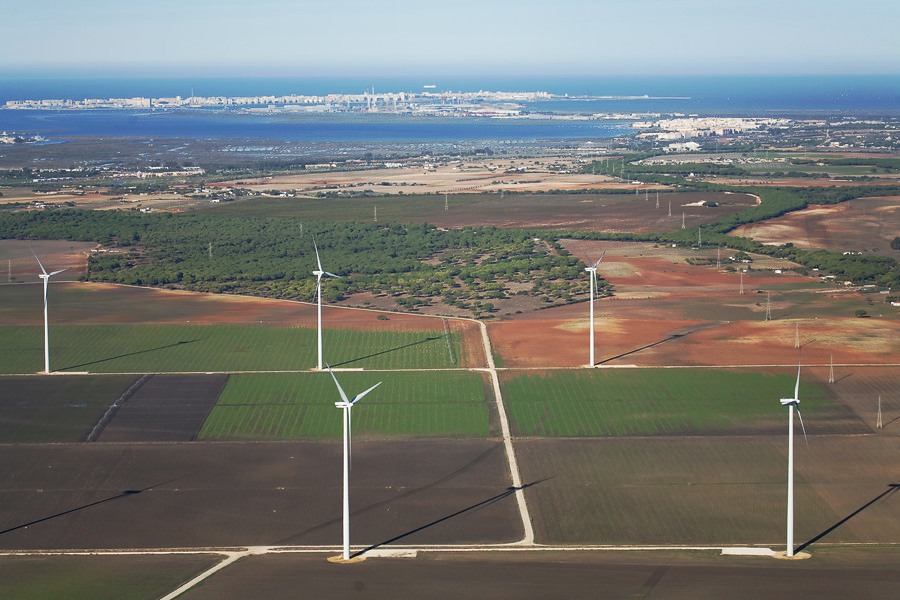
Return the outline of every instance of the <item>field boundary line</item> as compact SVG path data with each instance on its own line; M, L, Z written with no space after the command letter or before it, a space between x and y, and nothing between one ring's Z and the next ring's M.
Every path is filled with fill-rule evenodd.
M132 384L107 410L86 438L86 442L95 442L99 436L112 419L119 408L153 375L145 374Z

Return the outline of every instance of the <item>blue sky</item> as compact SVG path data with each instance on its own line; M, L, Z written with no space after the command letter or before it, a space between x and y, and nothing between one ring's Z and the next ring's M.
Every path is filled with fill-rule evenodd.
M130 0L0 0L5 29L0 38L0 71L43 71L194 74L379 75L428 74L579 75L900 73L900 3L895 0L762 0L737 2L728 0L450 0L437 2L429 0L146 0L138 3Z

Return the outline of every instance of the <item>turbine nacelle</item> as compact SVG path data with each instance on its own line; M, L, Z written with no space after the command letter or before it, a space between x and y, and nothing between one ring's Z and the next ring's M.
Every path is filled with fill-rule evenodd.
M798 406L799 404L799 399L781 399L780 402L782 406L787 406L791 405Z

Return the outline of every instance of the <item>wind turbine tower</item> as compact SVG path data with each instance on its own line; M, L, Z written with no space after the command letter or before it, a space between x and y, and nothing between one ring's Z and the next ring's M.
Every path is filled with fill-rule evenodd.
M597 288L597 277L596 272L599 265L603 258L605 250L597 261L584 269L589 273L590 283L590 308L589 313L590 317L589 332L589 366L594 368L595 362L595 337L594 314L594 310L595 292Z
M671 217L672 215L671 204L671 200L669 200L668 203L668 216Z
M321 280L324 275L336 278L341 277L329 272L325 272L322 268L316 243L313 239L317 262L317 270L311 273L317 277L316 289L317 305L317 369L322 370L323 361L322 342L322 303Z
M343 533L342 540L343 544L342 561L349 561L350 557L349 496L349 479L351 448L352 420L351 411L354 405L366 395L377 387L381 382L358 394L350 401L330 367L329 371L338 389L341 398L341 402L335 402L335 407L342 409L343 413L343 500L342 507Z
M685 213L683 210L683 215L681 228L684 229L686 228Z
M63 269L47 273L41 262L32 248L32 253L35 257L40 267L42 272L39 276L43 283L44 315L44 372L50 374L49 351L49 335L48 312L48 285L50 277L59 274L67 269Z
M800 365L798 365L798 372L795 387L794 397L780 400L782 406L789 406L789 441L788 464L788 486L787 509L787 531L786 556L790 558L794 556L794 480L793 474L794 454L794 445L793 441L794 433L794 413L795 407L804 435L804 439L806 439L806 434L799 408L799 395Z

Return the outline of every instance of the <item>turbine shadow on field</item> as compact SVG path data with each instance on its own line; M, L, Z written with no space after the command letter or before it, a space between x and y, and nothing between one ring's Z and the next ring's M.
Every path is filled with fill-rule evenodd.
M382 542L374 544L351 555L351 558L360 556L370 551L392 543L436 525L462 515L468 512L473 511L500 501L515 494L519 490L523 490L547 480L547 478L518 486L510 486L503 491L491 497L423 525Z
M350 515L355 516L390 504L398 500L413 496L453 480L487 459L492 453L502 449L502 445L489 448L461 467L450 473L432 482L385 500L371 504L363 508L355 510ZM286 545L296 538L328 527L341 522L341 518L335 518L305 530L296 533L275 543L275 545Z
M414 342L389 349L377 352L367 355L351 359L338 363L332 364L331 367L338 367L350 364L370 358L394 352L419 345L433 341L443 339L444 336L433 336L435 337L430 337Z
M604 364L642 351L662 344L667 342L685 337L697 330L693 330L682 333L677 333L673 334L668 337L618 355L606 359L598 362L595 364Z
M853 512L797 548L796 552L802 551L832 532L880 500L888 498L900 489L900 484L888 484L888 489L869 501Z
M82 368L88 366L123 358L157 351L175 347L200 341L199 337L198 339L188 340L184 340L162 346L132 352L106 358L80 364L63 367L57 370L62 371Z
M0 531L0 536L9 533L74 513L100 505L118 500L143 493L156 487L168 484L183 478L181 477L153 485L140 489L125 490L119 494L74 508L12 527Z

